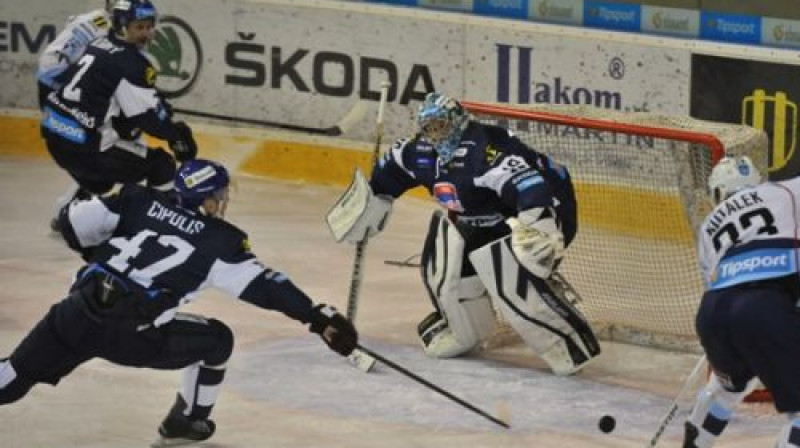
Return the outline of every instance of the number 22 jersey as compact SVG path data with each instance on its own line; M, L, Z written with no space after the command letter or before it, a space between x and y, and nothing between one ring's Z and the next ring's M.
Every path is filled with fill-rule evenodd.
M740 191L719 203L704 221L699 230L698 256L703 277L708 289L720 289L748 282L782 277L798 273L798 230L800 199L800 176L784 181L768 182Z

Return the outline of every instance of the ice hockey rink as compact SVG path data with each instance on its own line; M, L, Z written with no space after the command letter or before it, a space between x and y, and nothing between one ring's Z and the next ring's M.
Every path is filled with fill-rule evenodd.
M418 253L433 205L416 198L398 200L387 230L368 244L357 323L364 345L491 414L510 417L511 430L500 427L381 364L370 374L354 369L296 321L211 291L183 310L223 319L235 331L236 346L213 418L218 424L217 434L208 442L196 446L241 448L272 447L399 447L558 447L644 447L699 356L603 343L604 354L593 364L573 377L555 377L525 347L517 346L481 352L472 357L453 360L427 360L415 340L416 323L432 310L414 268L387 265L386 260L403 260ZM82 366L55 387L37 385L25 399L0 409L0 448L64 447L103 448L146 447L156 439L156 428L173 401L179 382L179 373L126 368L95 359ZM68 184L67 176L49 160L2 156L0 166L0 357L7 355L53 303L63 296L80 261L48 228L54 200ZM238 175L227 218L248 232L255 251L266 264L287 274L314 299L345 308L354 252L353 246L334 244L322 219L341 189ZM717 447L770 447L782 421L766 404L741 406ZM686 401L658 446L680 447L682 424L690 403ZM608 435L598 431L597 420L607 414L616 417L616 429Z

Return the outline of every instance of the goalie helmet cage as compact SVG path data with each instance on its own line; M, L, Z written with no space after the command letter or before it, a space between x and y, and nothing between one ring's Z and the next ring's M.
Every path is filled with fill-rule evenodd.
M696 252L695 233L713 205L708 198L706 183L713 166L724 155L748 155L762 172L766 172L767 135L763 132L747 126L698 120L687 116L661 115L643 112L621 112L580 105L517 105L465 102L461 104L480 122L504 126L533 149L566 166L572 176L578 202L579 230L559 269L581 297L577 305L584 313L601 339L686 352L702 352L694 328L694 318L703 290ZM504 345L518 339L508 325L498 318L498 329L486 346ZM752 395L751 399L769 399L769 394L764 391Z
M603 339L689 352L701 351L694 330L694 316L703 291L696 255L695 231L711 208L706 192L707 179L714 164L725 154L749 155L762 172L766 172L766 135L761 131L746 126L705 121L683 116L660 115L641 112L619 112L587 106L529 105L501 105L464 101L463 106L479 121L506 127L530 147L567 166L572 176L578 201L579 231L559 269L583 299L578 305Z

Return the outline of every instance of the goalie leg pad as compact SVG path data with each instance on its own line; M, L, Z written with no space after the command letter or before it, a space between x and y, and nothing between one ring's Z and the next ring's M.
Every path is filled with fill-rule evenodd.
M461 278L465 242L457 229L442 212L437 211L432 218L421 259L422 280L438 312L427 317L420 325L418 329L421 341L427 355L434 357L453 357L467 352L490 334L494 326L494 315L489 298L484 294L485 289L477 276Z
M504 237L471 252L470 259L478 274L503 316L524 341L544 360L557 375L567 375L577 372L600 353L600 347L592 330L582 313L565 298L559 295L543 280L533 275L518 262L513 253L509 237Z

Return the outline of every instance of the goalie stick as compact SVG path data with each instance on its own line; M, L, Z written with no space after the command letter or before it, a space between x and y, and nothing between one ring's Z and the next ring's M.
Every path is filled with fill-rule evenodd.
M180 114L223 121L260 126L327 136L340 136L347 132L355 124L363 118L367 109L367 103L363 101L359 100L348 112L345 116L334 125L329 127L321 128L290 124L272 121L226 115L200 111L178 108L173 108L174 112Z
M412 267L416 268L421 266L420 262L416 261L411 261L416 258L420 258L421 254L414 254L403 260L384 260L384 264L388 265L400 267Z
M684 382L680 390L675 398L660 421L659 427L649 441L645 446L647 448L652 448L656 446L667 427L671 423L675 416L679 407L679 402L696 381L703 369L706 363L706 357L704 354L697 362L693 369Z
M364 239L356 244L355 254L354 258L346 311L346 316L354 325L356 316L358 303L358 298L363 274L362 269L363 259L369 235L365 235ZM381 83L381 91L376 120L375 137L376 139L371 161L371 166L375 166L380 155L380 147L383 134L383 115L388 96L389 83L385 81ZM356 348L347 358L350 364L365 372L369 372L372 367L375 363L375 358L364 352Z
M355 322L358 304L358 297L363 275L362 270L363 259L368 241L368 236L365 235L364 239L356 244L355 256L353 263L351 279L347 305L346 316L351 322ZM383 127L384 121L383 116L388 94L389 83L385 81L381 83L381 91L376 120L375 136L376 140L372 154L371 167L374 167L380 156L380 148L383 135Z
M422 378L396 363L380 355L369 349L364 347L359 344L358 349L378 360L385 365L410 378L436 392L457 403L463 407L489 420L494 423L507 429L511 429L509 424L493 416L434 384Z

